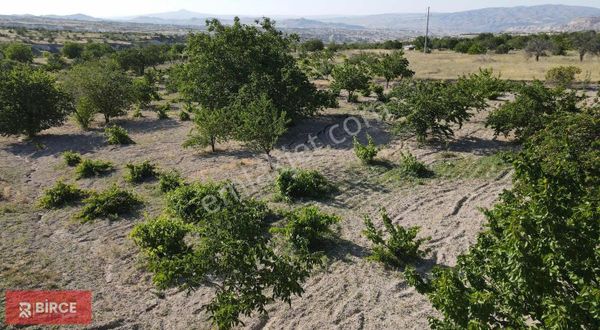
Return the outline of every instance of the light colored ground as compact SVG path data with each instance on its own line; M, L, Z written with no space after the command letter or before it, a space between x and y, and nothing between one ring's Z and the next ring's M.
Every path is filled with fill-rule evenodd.
M206 329L210 327L200 306L211 299L211 288L202 288L188 296L185 292L169 290L164 297L156 294L150 281L151 275L140 266L137 250L127 236L133 226L148 216L156 216L164 204L154 182L133 187L123 181L124 164L148 159L164 169L177 168L190 180L234 180L246 195L272 200L271 186L274 176L263 157L248 152L233 143L219 146L220 152L212 155L180 147L192 124L171 120L159 121L148 111L143 119L121 119L116 122L126 127L137 144L125 147L109 146L104 141L100 129L82 132L71 124L44 132L35 143L24 143L12 138L0 138L0 226L0 289L85 289L94 291L94 329ZM319 170L340 187L341 193L330 201L316 203L322 208L343 217L340 230L341 240L328 250L329 262L326 268L316 272L305 285L306 293L300 298L295 298L291 306L279 303L268 306L269 317L245 319L247 329L422 329L427 327L426 317L435 313L426 299L406 284L400 273L365 260L371 246L362 235L364 214L371 215L379 225L378 209L385 206L396 224L422 226L422 236L432 236L427 246L432 252L416 266L424 272L435 264L453 266L458 255L466 250L481 229L485 218L477 208L491 206L503 189L510 187L510 172L504 169L473 178L471 173L449 178L434 178L416 182L402 180L393 175L393 171L382 167L364 168L354 157L350 138L337 129L336 138L347 138L343 144L334 144L328 133L333 124L341 124L350 115L365 115L369 128L362 122L361 138L367 131L383 148L379 158L396 165L401 151L410 149L423 161L434 166L449 156L476 161L488 154L515 147L501 139L495 140L482 123L488 113L482 112L457 132L457 138L445 148L430 146L418 147L414 141L402 143L389 135L387 125L368 113L360 113L344 103L341 109L325 111L320 117L297 124L282 140L279 149L274 154L279 164ZM72 219L78 208L74 207L53 211L35 208L35 202L43 190L51 186L61 177L73 183L73 170L63 164L60 153L70 149L79 151L86 157L113 161L120 170L106 177L81 180L76 184L88 189L103 189L114 183L135 190L146 202L142 212L113 222L98 220L84 225ZM316 150L291 151L309 139L309 133L318 137ZM292 205L272 203L274 207L290 208Z
M567 66L571 65L581 68L582 73L576 78L580 81L590 78L593 83L600 81L600 56L586 56L583 62L580 62L577 53L572 51L566 56L554 56L542 57L537 63L534 58L528 58L523 51L514 51L509 54L501 54L471 55L458 53L451 51L435 51L430 54L425 54L418 51L406 51L405 55L410 63L410 68L417 73L415 77L425 79L455 79L461 75L477 72L479 68L491 68L505 79L518 80L530 80L539 79L544 80L546 72L551 68L558 66ZM359 51L348 51L344 54L353 54ZM376 49L374 52L385 52Z

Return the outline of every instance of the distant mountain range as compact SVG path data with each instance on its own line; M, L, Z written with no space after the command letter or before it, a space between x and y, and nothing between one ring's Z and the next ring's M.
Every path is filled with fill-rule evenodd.
M431 13L430 30L437 35L443 35L488 32L529 32L552 31L600 30L600 8L562 5L541 5L526 7L487 8L453 13ZM407 36L421 34L425 28L425 13L399 13L389 14L354 16L320 16L302 18L298 17L274 17L282 30L288 29L300 34L304 28L313 34L321 29L331 36L340 30L358 36L360 31L364 31L365 35L371 35L376 31ZM160 13L137 16L109 18L97 18L82 14L60 16L56 15L38 16L25 15L15 16L0 16L8 21L13 17L20 22L28 19L40 19L94 22L94 24L110 23L127 24L139 24L169 26L202 29L207 19L216 18L227 24L232 24L234 16L224 16L180 10L180 11ZM252 23L257 17L240 16L243 23Z

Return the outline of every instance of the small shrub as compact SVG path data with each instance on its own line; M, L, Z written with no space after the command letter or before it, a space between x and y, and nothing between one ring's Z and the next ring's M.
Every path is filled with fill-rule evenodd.
M133 144L135 143L129 136L126 130L119 126L112 126L106 128L104 133L108 143L112 145L122 145Z
M163 106L158 107L156 111L157 111L157 116L159 120L169 119L168 113L169 109L170 111L171 105L168 103Z
M135 118L143 118L143 113L142 115L141 107L139 105L135 105L134 110L132 114L132 117Z
M71 151L66 151L62 153L63 158L68 166L72 167L77 166L80 162L81 164L82 159L81 155L79 153Z
M347 101L350 103L358 103L359 99L359 95L357 94L350 94L348 97Z
M39 201L39 205L44 208L48 209L59 208L65 205L72 204L78 201L87 196L87 193L73 185L67 184L59 180L55 185L55 186L44 191L42 196Z
M139 183L149 179L154 179L157 175L156 166L148 161L145 161L139 164L127 164L126 166L129 171L125 178L127 182L135 183Z
M420 250L421 245L430 238L415 239L419 231L419 227L405 228L401 226L394 226L384 209L381 213L382 219L388 238L386 239L382 230L377 230L370 217L366 216L364 222L366 228L363 232L367 239L373 243L372 254L369 259L374 261L381 262L392 267L402 267L424 256L425 251Z
M569 87L576 79L576 75L583 73L580 68L573 66L561 66L555 67L550 69L546 74L546 81L560 87L565 88Z
M419 178L423 178L428 177L432 175L432 171L425 164L421 162L413 155L409 152L401 153L401 160L400 169L403 175Z
M130 212L143 203L140 198L131 192L120 189L116 186L114 186L100 193L96 193L84 200L84 206L78 217L85 222L104 217L112 219L116 219L119 216Z
M171 171L162 173L159 178L159 188L162 193L167 193L176 189L184 185L185 183L183 178L182 178L180 173L175 170Z
M190 115L187 111L183 111L183 110L179 112L179 117L180 121L190 121L191 119Z
M196 183L182 186L168 193L166 199L167 208L169 212L188 222L196 223L204 220L210 215L238 202L239 198L239 194L231 184L224 182L222 183Z
M379 151L372 138L368 133L367 138L368 142L367 145L363 145L359 142L357 137L355 135L353 142L354 150L356 155L363 163L368 164L372 164L375 157Z
M78 100L75 110L73 113L73 117L75 121L81 129L85 130L89 129L90 125L94 119L95 115L97 113L89 99L84 97Z
M331 228L331 226L340 222L340 218L335 215L327 214L322 212L315 206L310 206L297 209L287 214L287 223L284 227L271 229L272 233L282 234L291 244L294 249L304 251L315 251L325 241L334 237L334 232Z
M98 160L93 160L85 159L79 163L75 169L76 174L78 179L104 175L113 170L113 166L112 163Z
M171 257L177 255L183 254L188 252L190 248L185 244L184 237L192 230L189 225L178 219L173 219L163 215L155 219L144 222L136 225L130 234L130 236L136 244L139 247L151 258L156 258Z
M329 183L325 177L317 171L311 170L283 169L279 173L276 179L275 186L277 191L280 196L287 200L304 197L309 198L324 198L336 190L333 185Z

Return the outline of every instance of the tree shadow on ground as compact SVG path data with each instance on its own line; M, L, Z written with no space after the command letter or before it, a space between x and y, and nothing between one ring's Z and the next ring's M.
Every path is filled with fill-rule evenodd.
M142 133L156 131L166 130L181 126L181 123L176 120L171 118L165 119L160 120L155 118L144 117L133 120L124 118L112 120L111 124L115 124L124 128L130 133Z
M475 155L483 156L492 155L502 151L514 150L518 148L518 144L514 142L495 140L483 139L476 137L467 137L450 141L446 145L438 144L431 145L437 151L458 152L471 153Z
M369 134L377 145L383 145L391 142L391 136L388 130L388 125L382 122L364 117L349 115L327 114L303 120L296 125L290 128L280 139L277 147L284 150L303 151L327 147L334 149L353 149L353 137L356 136L361 143L366 143L367 139L365 135Z
M16 142L6 145L3 149L11 154L19 156L25 156L33 158L37 158L60 154L65 151L75 151L83 154L92 152L101 147L106 145L105 139L101 134L91 131L76 134L42 135L35 137L32 141L24 142Z

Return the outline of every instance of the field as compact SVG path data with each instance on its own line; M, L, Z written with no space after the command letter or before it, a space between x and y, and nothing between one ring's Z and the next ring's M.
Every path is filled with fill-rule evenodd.
M537 63L534 58L528 58L523 51L514 51L509 54L501 54L471 55L458 53L453 51L435 51L430 54L425 54L418 51L406 51L405 54L410 63L410 68L416 73L415 78L428 79L454 79L461 75L477 72L479 68L491 68L504 79L517 80L531 80L538 79L543 80L548 69L559 66L575 66L581 68L582 72L577 78L579 82L588 79L593 83L600 81L600 57L594 56L588 56L580 63L578 53L572 51L568 52L568 56L554 56L542 57ZM359 51L347 51L346 55L356 53Z
M269 318L245 320L247 329L311 328L370 329L397 327L418 329L426 327L426 316L435 314L427 300L406 284L399 274L367 260L369 244L361 234L364 214L376 218L380 207L386 208L397 224L422 226L421 236L432 236L427 246L432 251L418 267L424 271L434 264L453 266L458 254L466 250L480 230L484 218L478 208L491 206L503 189L510 187L511 176L508 167L493 156L498 151L511 149L515 146L502 139L494 139L491 131L482 126L487 112L482 112L457 133L457 137L444 148L429 146L417 148L415 140L402 142L390 135L387 125L368 112L358 112L354 106L342 102L342 108L326 110L317 118L303 122L285 135L274 155L278 166L293 165L297 167L319 170L340 187L341 192L333 200L318 203L324 210L338 214L344 219L340 225L341 242L328 252L327 266L314 274L307 283L305 296L294 299L291 306L281 303L269 305ZM158 121L153 112L146 112L143 119L123 119L117 122L127 129L137 144L125 147L110 146L105 143L99 128L84 133L72 124L46 131L33 144L6 138L0 140L1 189L2 193L0 247L2 263L0 282L1 288L72 289L89 289L94 291L94 328L209 328L205 313L199 307L210 299L212 289L204 288L192 293L170 290L163 296L153 289L149 274L141 266L137 251L127 234L135 224L159 213L163 202L155 183L146 183L135 190L144 197L145 207L138 214L113 222L107 220L83 224L73 218L77 208L52 211L40 210L35 204L42 191L61 178L74 183L72 168L67 168L59 154L66 150L75 150L90 158L113 161L120 168L110 175L97 179L85 179L78 182L83 188L103 189L115 183L133 189L123 178L125 163L150 160L163 169L178 169L190 180L231 180L240 187L244 195L273 200L272 186L275 173L270 171L264 159L232 144L214 154L183 149L181 145L192 125L173 119ZM343 123L351 115L364 122L361 138L368 132L383 149L381 156L383 166L363 167L354 155L350 137L338 131L337 139L345 139L345 143L335 144L325 132L331 125ZM436 178L408 180L395 175L394 166L398 163L400 151L408 149L439 172ZM306 142L310 134L318 137L315 149L298 148L299 152L290 151ZM289 204L270 202L276 207L289 208Z

